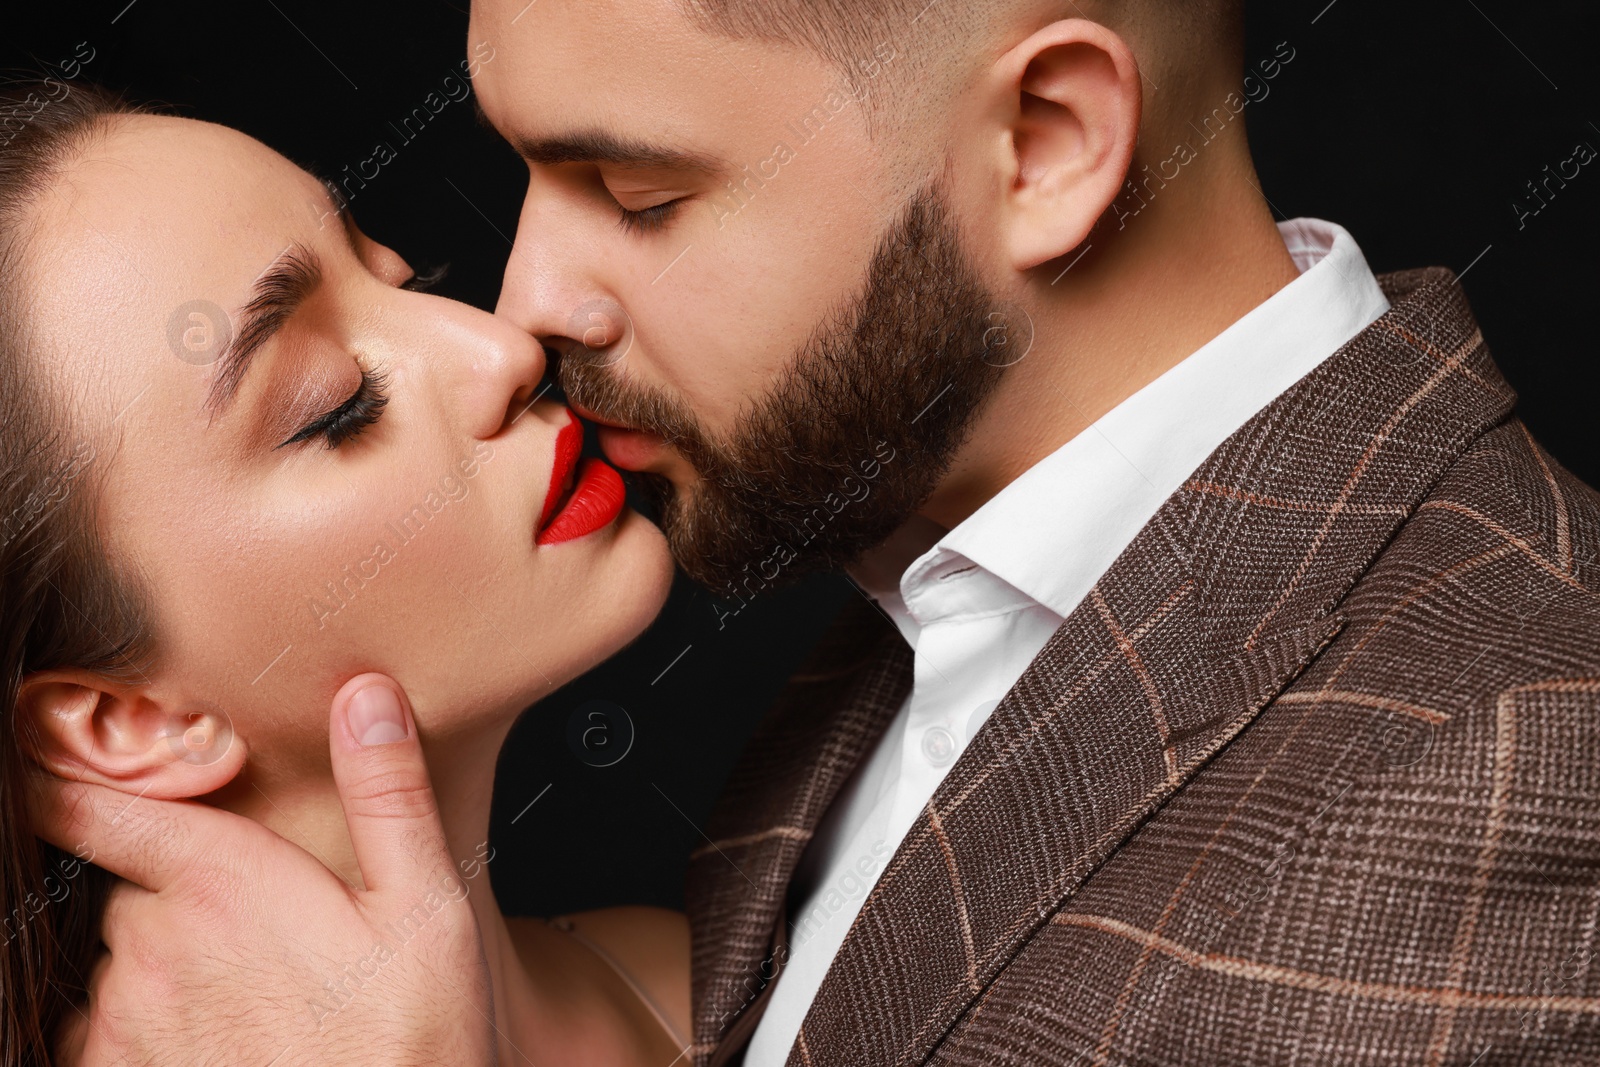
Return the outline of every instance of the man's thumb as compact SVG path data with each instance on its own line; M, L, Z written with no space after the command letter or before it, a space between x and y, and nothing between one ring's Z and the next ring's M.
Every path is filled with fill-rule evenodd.
M450 869L448 850L408 699L398 684L384 675L367 673L351 679L333 697L330 721L330 743L333 772L359 866L368 890L431 883L442 872Z

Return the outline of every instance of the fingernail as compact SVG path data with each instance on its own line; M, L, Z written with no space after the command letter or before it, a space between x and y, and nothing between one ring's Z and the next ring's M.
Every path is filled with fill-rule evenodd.
M376 684L360 690L350 699L347 712L351 733L364 746L375 746L404 740L408 735L406 720L397 694L388 686Z

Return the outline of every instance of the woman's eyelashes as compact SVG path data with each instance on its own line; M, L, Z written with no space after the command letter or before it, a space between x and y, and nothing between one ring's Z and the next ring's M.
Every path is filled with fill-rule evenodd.
M336 449L377 422L388 402L386 376L361 367L361 379L355 391L338 406L314 419L286 440L275 446L274 450L321 437L326 449ZM422 269L400 284L397 288L414 292L426 292L444 278L448 270L448 263Z
M378 421L388 401L385 377L361 367L361 382L353 394L338 406L314 419L275 448L281 448L320 437L324 441L326 449L334 449L356 436Z
M401 289L414 292L425 292L431 289L447 275L449 264L442 264L434 267L425 268L414 273L412 277L399 285Z

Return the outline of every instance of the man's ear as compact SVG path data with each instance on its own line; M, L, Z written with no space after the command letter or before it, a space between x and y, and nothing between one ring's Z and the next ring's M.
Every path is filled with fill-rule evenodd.
M41 671L24 678L18 696L19 734L35 760L56 776L101 784L133 794L162 799L183 799L211 793L233 779L245 765L245 747L225 713L213 708L175 707L149 695L148 689L124 685L87 671Z
M1085 241L1100 216L1108 210L1125 183L1139 135L1142 100L1141 77L1132 52L1116 33L1087 19L1067 19L1043 27L1000 58L994 69L1006 95L1003 114L1011 134L1002 165L1007 179L1003 212L1004 248L1014 269L1027 270L1069 253Z

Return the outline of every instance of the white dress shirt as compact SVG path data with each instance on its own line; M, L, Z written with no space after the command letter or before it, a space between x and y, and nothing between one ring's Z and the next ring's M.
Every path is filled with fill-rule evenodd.
M1300 276L1035 465L948 533L920 519L867 559L856 575L914 649L914 688L883 736L824 816L791 884L790 953L746 1053L745 1067L781 1067L838 949L872 885L966 745L1059 626L1161 506L1221 443L1267 404L1382 315L1389 306L1354 239L1343 228L1320 219L1294 219L1278 226ZM900 573L897 589L876 587L867 574ZM916 558L902 572L895 561Z

